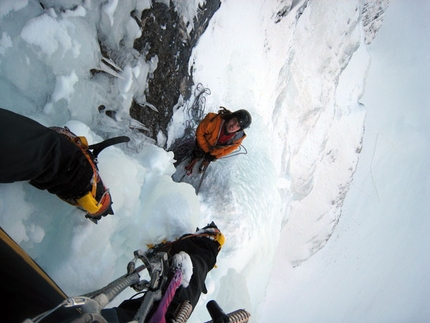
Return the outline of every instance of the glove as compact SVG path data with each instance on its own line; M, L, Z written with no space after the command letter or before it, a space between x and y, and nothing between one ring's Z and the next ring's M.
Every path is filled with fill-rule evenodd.
M217 158L209 153L208 151L205 155L204 159L211 162L216 160Z
M178 269L181 270L182 274L182 280L181 285L185 288L189 286L189 283L193 274L193 267L192 262L190 256L186 252L182 251L181 251L173 256L173 261L172 266L174 270Z

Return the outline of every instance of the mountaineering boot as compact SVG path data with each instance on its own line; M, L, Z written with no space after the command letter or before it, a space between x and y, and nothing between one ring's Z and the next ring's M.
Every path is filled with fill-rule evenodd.
M105 187L99 173L97 165L97 156L103 148L115 143L126 142L125 138L117 139L113 138L104 142L95 145L89 146L86 138L82 136L78 136L73 133L66 127L49 127L53 130L66 137L71 142L77 146L85 157L86 161L85 167L91 171L91 179L82 187L80 192L74 192L74 194L69 194L65 195L56 193L59 197L68 203L81 209L87 213L85 217L97 224L98 220L107 215L114 214L111 206L112 204L112 199L108 188Z
M44 190L56 195L66 202L86 212L86 217L94 222L109 214L114 214L111 206L112 200L109 191L103 183L97 167L97 156L104 149L112 145L129 141L129 137L123 136L111 138L90 146L86 137L73 134L68 127L46 127L31 119L8 110L0 109L0 138L8 138L0 141L0 149L2 153L0 160L0 183L11 183L21 181L29 181L29 184L40 190Z
M198 159L196 158L195 158L190 161L190 163L186 166L185 167L186 172L187 170L186 174L188 175L191 175L193 171L193 169Z

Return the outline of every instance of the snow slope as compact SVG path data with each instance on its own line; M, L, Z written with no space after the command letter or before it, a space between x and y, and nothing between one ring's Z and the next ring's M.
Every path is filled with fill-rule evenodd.
M429 321L430 313L425 301L429 298L429 262L426 256L430 243L428 232L430 224L428 217L430 184L428 175L429 163L429 115L427 107L430 94L428 90L430 67L428 56L428 40L430 33L430 26L427 19L430 9L428 1L417 1L412 4L402 1L392 1L388 9L380 32L370 47L372 59L362 100L366 107L365 134L363 140L363 148L351 188L346 197L340 221L332 237L321 251L307 261L296 267L285 261L287 251L280 247L267 291L267 299L261 307L260 317L269 322L423 322ZM283 232L280 246L286 243L288 232Z

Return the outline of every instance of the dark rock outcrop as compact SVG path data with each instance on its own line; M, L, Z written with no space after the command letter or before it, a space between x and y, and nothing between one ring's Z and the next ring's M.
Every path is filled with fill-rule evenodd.
M172 1L170 7L163 3L153 1L151 8L143 11L141 17L134 17L140 26L142 31L141 37L135 40L134 48L149 61L156 55L158 59L157 67L152 76L148 81L148 88L144 95L149 106L143 106L134 100L130 109L131 117L141 122L149 129L145 135L155 139L160 131L166 136L166 129L173 114L173 109L181 95L187 100L190 96L190 92L193 82L191 72L187 69L192 50L207 27L212 16L220 6L220 0L207 0L203 6L199 8L198 13L193 22L194 27L189 33L182 17L178 16ZM157 111L150 107L155 107Z
M362 9L363 19L363 27L365 34L365 41L368 45L372 43L382 25L385 14L385 12L389 6L391 0L366 0L363 5L363 11Z

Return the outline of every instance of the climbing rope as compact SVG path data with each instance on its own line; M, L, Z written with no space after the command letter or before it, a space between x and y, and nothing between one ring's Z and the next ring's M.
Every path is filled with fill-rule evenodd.
M198 125L203 119L205 114L206 100L206 95L210 95L211 93L210 89L206 88L200 83L196 87L194 91L194 99L191 105L187 105L185 109L186 113L188 117L185 126L184 137L183 135L182 139L187 138L195 138L195 132Z
M187 157L194 147L195 143L195 135L196 129L198 125L203 119L205 114L206 100L206 96L211 94L210 89L206 88L200 83L196 87L194 91L194 99L190 105L188 102L185 108L185 112L188 118L185 125L184 135L180 138L176 139L169 150L173 151L175 155L175 159L177 160L176 164L178 164L184 160Z

